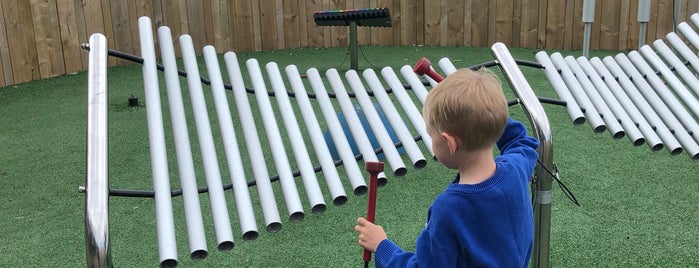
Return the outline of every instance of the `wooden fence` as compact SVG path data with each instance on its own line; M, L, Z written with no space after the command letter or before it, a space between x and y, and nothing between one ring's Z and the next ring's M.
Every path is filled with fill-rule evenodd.
M86 69L86 53L79 48L93 32L103 33L108 37L110 49L139 55L137 21L140 16L152 17L156 27L164 25L171 27L174 37L186 33L191 35L197 48L209 44L214 45L219 52L232 51L271 50L286 48L347 46L348 42L348 27L317 27L312 18L314 11L374 7L389 7L393 26L389 28L358 28L359 45L386 45L488 46L498 40L512 47L547 49L580 49L583 43L582 0L328 0L0 0L0 86L8 85L80 71ZM596 0L595 21L592 25L591 49L628 50L637 48L640 24L636 21L638 0ZM673 30L673 12L675 0L652 0L651 19L647 27L647 39L653 41ZM699 9L699 0L684 0L677 21L684 21ZM127 63L116 59L110 59L110 65Z

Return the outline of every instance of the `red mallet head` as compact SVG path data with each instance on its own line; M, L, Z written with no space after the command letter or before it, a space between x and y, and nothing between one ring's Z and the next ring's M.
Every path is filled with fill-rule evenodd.
M371 174L377 174L383 171L384 171L384 163L382 162L373 162L369 161L365 163L365 169Z
M413 69L416 74L421 75L427 75L431 78L437 82L441 82L444 78L436 72L431 68L431 63L427 58L423 57L419 59L419 60L416 64Z

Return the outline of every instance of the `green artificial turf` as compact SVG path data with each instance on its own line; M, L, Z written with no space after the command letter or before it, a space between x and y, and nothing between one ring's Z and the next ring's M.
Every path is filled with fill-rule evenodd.
M554 161L559 167L561 177L580 202L582 207L575 207L555 185L552 209L550 257L551 267L699 267L699 184L697 163L685 153L671 157L667 151L652 152L646 145L635 147L625 138L614 141L608 133L594 134L588 125L573 126L563 107L544 104L553 131ZM0 267L85 267L84 210L84 194L77 192L85 180L86 72L41 80L0 88L0 241ZM326 195L327 211L319 216L308 212L304 221L294 224L285 218L286 207L280 202L283 228L279 233L266 233L262 225L261 212L256 211L260 236L254 241L242 241L232 202L228 203L236 245L231 252L217 252L206 195L199 195L207 228L208 259L197 261L189 260L182 210L175 210L180 267L359 267L363 265L360 248L353 228L356 218L366 213L366 195L354 196L346 183L349 201L342 207L332 206L321 179L321 188ZM148 189L152 187L140 64L109 68L110 174L112 188ZM415 238L425 223L427 208L433 199L453 178L453 172L430 160L428 166L421 170L409 169L407 176L398 178L389 175L388 184L379 189L377 219L391 238L406 249L414 249ZM110 201L110 234L114 264L120 267L150 267L158 265L153 199L112 197ZM423 55L435 63L442 57L449 57L458 69L493 60L488 48L442 47L366 47L362 48L359 68L412 65ZM346 48L324 49L297 49L261 52L239 53L240 62L255 57L261 65L274 60L281 67L294 63L302 71L314 67L322 72L335 67L343 74L350 66L345 59ZM556 98L541 70L521 67L531 86L539 96ZM516 59L533 60L536 50L510 49ZM518 106L512 106L511 116L523 121L527 119ZM142 106L129 108L127 98L132 95L139 97ZM173 188L178 186L175 163L171 160L170 169ZM176 208L181 208L182 197L174 197L173 202ZM593 51L591 55L611 55L618 52ZM279 184L274 183L276 198L281 199ZM564 55L579 56L579 51L562 51ZM250 187L251 196L256 197L255 187ZM231 191L226 191L227 199L232 200ZM301 197L306 207L305 195L302 191ZM504 81L507 95L512 95ZM215 119L211 119L216 133Z

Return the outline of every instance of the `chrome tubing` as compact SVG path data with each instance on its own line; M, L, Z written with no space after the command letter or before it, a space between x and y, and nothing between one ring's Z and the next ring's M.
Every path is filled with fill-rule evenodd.
M108 95L107 66L107 40L104 35L97 33L90 36L89 43L87 96L87 125L86 130L87 134L85 192L85 227L86 257L87 267L112 267L109 236L109 216L108 201L109 197L108 156Z
M553 170L553 148L552 133L548 118L541 104L513 58L504 44L499 42L491 45L491 51L504 75L512 88L530 122L534 135L539 141L540 145L538 149L540 164L536 166L533 176L532 191L535 228L534 242L531 263L531 267L549 267L550 243L550 231L552 188L552 176L547 173L542 165L546 166L549 170Z

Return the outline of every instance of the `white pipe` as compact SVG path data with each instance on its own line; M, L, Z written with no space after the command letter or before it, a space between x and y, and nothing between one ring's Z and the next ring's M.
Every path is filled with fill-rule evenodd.
M239 224L241 228L242 236L244 240L251 240L257 237L258 232L244 168L231 118L230 109L226 95L219 82L215 82L211 88L214 101L214 105L217 113L220 131L222 138L224 150L230 178L232 184ZM209 125L208 111L200 78L198 63L196 56L192 39L190 35L181 35L179 39L180 45L182 52L182 57L186 72L190 98L192 105L192 111L197 125ZM208 126L207 134L203 129L197 128L199 135L212 135L210 126Z
M625 134L631 141L634 146L639 146L645 142L645 141L640 131L633 121L623 108L623 107L616 98L586 57L578 57L577 62L580 68L590 80L592 84L591 90L595 90L603 101L608 104L607 106L609 109L619 121L617 121L623 128Z
M661 139L658 136L633 102L625 92L619 83L609 71L602 61L597 56L589 60L591 64L595 69L604 79L604 81L610 91L618 101L618 102L623 108L634 123L643 136L646 142L653 152L661 150L664 146ZM630 138L633 136L633 131L626 131Z
M146 110L148 125L150 151L153 182L153 187L155 194L156 219L159 254L161 265L174 266L178 263L177 254L169 177L161 107L157 68L151 20L147 17L140 17L138 21L141 52L145 95Z
M158 28L158 39L160 46L161 57L164 68L163 72L166 84L171 119L176 152L177 164L180 179L187 232L189 240L190 256L194 259L204 259L208 254L199 199L198 189L194 167L186 118L184 111L184 107L173 43L170 30L167 26Z
M407 172L405 165L382 121L358 74L355 70L350 70L344 74L347 80L350 85L358 103L362 110L373 133L382 149L387 162L392 168L394 176L404 176ZM328 78L332 81L341 81L339 75L336 71L328 71ZM333 89L336 93L340 90L344 90L344 86L340 88L333 86Z
M221 179L220 169L217 157L210 124L208 120L195 121L197 128L200 148L206 181L209 192L208 194L212 211L213 221L219 249L226 250L232 249L233 245L233 241L232 232ZM218 61L213 47L207 46L203 50L206 68L211 82L212 93L223 89L223 84L220 72Z
M670 44L676 53L683 57L689 64L694 71L688 70L691 76L694 77L694 73L699 72L699 58L696 53L691 50L679 36L675 33L671 32L666 35L666 39ZM693 81L689 84L690 86L697 96L699 96L699 85ZM683 70L680 74L681 74L687 83L692 79L685 78L685 74Z
M315 68L311 68L307 72L312 89L316 96L317 102L325 119L326 124L346 171L348 179L353 188L355 194L362 193L366 193L368 189L365 182L361 171L356 161L346 136L336 114L326 90L325 86L318 72Z
M662 40L656 40L659 42L654 42L654 46L665 56L671 56L665 59L676 70L671 70L659 56L648 46L642 47L640 51L646 60L653 66L655 70L659 71L663 79L661 80L654 72L650 80L657 92L659 91L663 93L664 100L668 103L669 107L686 128L692 131L699 131L699 126L692 116L683 107L678 100L679 99L685 104L684 107L688 108L695 116L699 117L699 102L694 95L690 92L682 81L674 73L679 72L679 68L687 68L672 53ZM674 92L673 94L666 85L670 86Z
M636 78L632 74L633 67L629 62L628 65L631 65L631 68L626 68L622 71L622 65L619 59L625 58L625 54L620 54L616 57L609 56L604 58L603 61L612 74L616 76L619 80L619 82L629 98L633 101L635 105L654 129L665 145L666 149L673 155L679 154L683 150L678 140L672 134L667 126L656 112L651 105L643 96L639 91L638 85L634 84ZM626 69L629 69L629 73L625 73ZM628 62L627 58L625 62ZM640 79L643 80L642 76Z
M661 118L669 125L684 148L692 156L699 156L699 146L692 138L688 132L695 133L699 133L699 125L687 111L683 107L664 83L655 73L641 55L636 51L631 51L628 56L631 61L639 72L646 76L646 81L651 90L642 87L641 92L647 98L660 98L654 100L654 108L662 115Z
M445 76L448 76L453 73L457 71L456 67L453 64L450 60L451 59L444 57L446 58L442 58L438 61L438 65L440 68L445 74Z
M378 162L379 160L371 142L357 113L358 112L355 106L352 102L342 82L339 78L336 71L334 71L336 79L328 79L334 91L336 100L340 108L354 141L365 162ZM380 185L385 185L387 182L386 176L384 172L380 172L377 177Z
M268 95L268 91L257 60L255 59L248 59L246 64L257 102L257 106L264 126L266 135L279 178L288 213L291 221L296 222L301 221L304 217L303 209L288 158L284 144L280 133L275 115Z
M363 76L374 94L374 97L380 106L396 135L400 140L407 155L416 169L421 169L425 167L427 163L424 156L417 145L413 137L392 101L386 92L385 88L372 68L363 71Z
M695 48L699 47L699 36L691 26L685 22L682 22L678 27L679 31L691 45Z
M699 13L695 13L690 16L690 21L697 27L699 27Z
M401 67L400 71L403 76L406 80L406 82L410 85L412 90L422 105L424 104L428 91L411 66L406 65Z
M347 200L346 194L341 182L340 177L335 166L331 155L314 111L306 90L304 86L297 68L293 65L289 65L285 69L288 78L295 95L296 100L310 139L316 153L317 159L320 163L323 174L333 200L333 205L344 205ZM311 77L310 73L308 79L320 79Z
M621 126L603 98L599 94L595 89L592 83L582 70L573 56L566 56L565 60L571 70L575 75L583 90L595 108L600 114L607 128L607 129L614 139L621 139L625 134Z
M559 99L566 102L565 108L574 125L582 125L586 120L581 109L570 92L557 69L553 64L548 55L545 51L540 51L534 55L538 62L544 66L543 71L545 75L551 84L555 92Z
M296 117L280 72L276 63L271 62L266 64L267 73L274 91L279 113L282 117L283 123L294 154L304 187L312 212L317 214L325 211L326 207L324 199L310 158Z
M281 221L265 159L263 155L258 133L252 110L250 106L240 67L235 52L228 52L224 54L224 59L230 82L232 86L232 91L239 117L242 128L248 155L250 160L262 211L266 226L267 232L278 232L281 228Z
M605 131L606 127L603 120L585 93L579 82L564 60L560 53L557 52L550 55L550 59L555 66L553 70L558 69L561 71L561 75L573 97L579 105L582 110L583 108L587 120L595 133L600 133Z
M434 153L432 147L432 142L431 137L427 134L424 120L420 111L416 106L414 101L409 95L397 76L391 67L384 67L381 71L382 75L390 87L393 91L395 96L399 102L413 126L421 137L431 156L434 157Z

